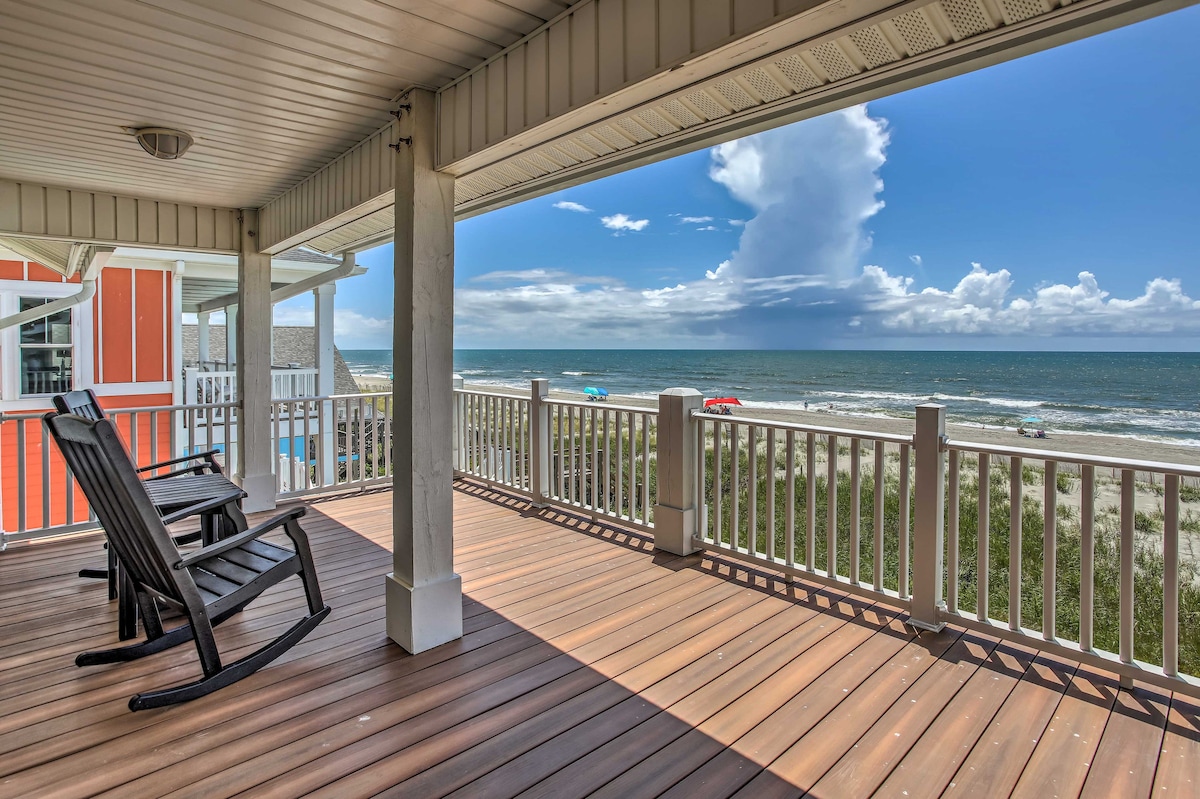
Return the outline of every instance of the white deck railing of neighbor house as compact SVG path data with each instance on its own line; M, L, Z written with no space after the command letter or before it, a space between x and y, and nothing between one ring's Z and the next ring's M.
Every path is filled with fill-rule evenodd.
M184 369L184 402L198 405L233 402L237 401L237 379L235 370L213 371L203 371L193 366ZM272 368L271 373L273 399L284 399L302 397L314 397L317 393L317 370L313 368Z
M278 457L276 472L277 494L280 499L297 497L340 490L364 488L390 482L392 471L392 395L387 392L276 400L272 404L272 437Z

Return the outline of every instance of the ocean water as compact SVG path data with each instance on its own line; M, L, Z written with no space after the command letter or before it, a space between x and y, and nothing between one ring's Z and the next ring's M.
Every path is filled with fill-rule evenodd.
M555 389L582 392L584 386L604 387L612 394L652 397L661 389L676 386L694 387L709 397L735 395L748 407L827 410L862 416L912 417L916 404L932 401L946 404L949 421L1015 428L1022 417L1035 416L1043 421L1032 426L1052 431L1114 435L1200 446L1200 353L1091 353L597 350L455 350L454 370L470 383L525 388L532 378L548 378ZM346 350L341 352L353 373L388 376L391 371L391 350Z

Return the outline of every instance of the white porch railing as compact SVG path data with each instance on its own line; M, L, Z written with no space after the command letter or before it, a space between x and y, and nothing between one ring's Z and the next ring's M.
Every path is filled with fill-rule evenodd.
M744 417L715 417L700 412L696 392L665 391L656 409L549 398L548 381L535 381L528 396L455 389L452 443L456 472L528 496L537 505L553 505L652 531L658 547L682 554L703 548L905 608L914 625L934 629L946 623L976 629L1177 691L1200 697L1200 563L1180 556L1180 542L1200 533L1200 519L1186 504L1200 501L1200 467L983 444L946 438L943 407L919 406L913 436L799 425ZM387 483L392 473L390 394L281 399L271 405L280 498ZM0 469L7 540L69 532L95 524L36 414L0 416ZM237 445L234 403L115 410L112 414L140 464L220 446L229 454Z
M529 398L456 390L456 471L529 496L535 503L559 506L654 531L657 546L682 554L702 548L902 607L916 626L935 630L948 623L980 630L1163 687L1199 696L1200 563L1180 560L1183 527L1200 521L1183 513L1182 500L1200 501L1200 467L1024 449L947 440L942 406L918 406L914 436L909 436L704 414L694 391L661 394L659 410L550 399L547 382L536 380Z
M237 388L236 371L202 371L194 366L184 369L184 404L206 404L237 401ZM271 370L272 399L283 399L315 396L317 392L317 370L313 368L278 368Z

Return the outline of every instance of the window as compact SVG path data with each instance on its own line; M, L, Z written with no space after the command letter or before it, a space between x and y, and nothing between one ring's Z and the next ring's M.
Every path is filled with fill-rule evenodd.
M72 310L67 309L23 324L19 327L20 369L21 396L57 394L71 391L73 381ZM19 311L25 311L50 303L51 299L20 297L19 302Z

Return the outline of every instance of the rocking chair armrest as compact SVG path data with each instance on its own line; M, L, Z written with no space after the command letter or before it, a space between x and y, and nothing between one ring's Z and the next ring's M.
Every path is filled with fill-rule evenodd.
M192 472L196 469L210 469L218 473L220 469L214 457L220 450L213 449L208 451L172 459L137 468L137 473L142 473L195 460L201 460L208 461L183 470L174 471L167 475L159 475L147 479L155 479L155 477L165 477L183 473Z
M293 508L241 533L223 539L193 552L172 565L175 570L183 570L198 562L243 545L303 515L306 509L302 506Z
M231 502L235 502L243 496L243 492L240 488L195 504L186 507L161 517L165 526L192 516L216 510Z

